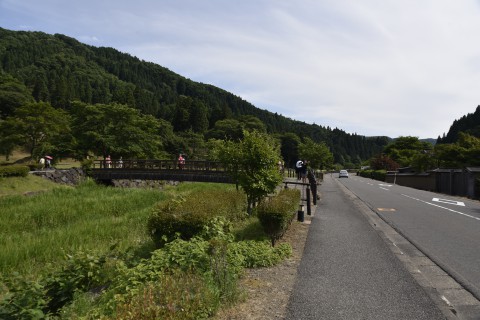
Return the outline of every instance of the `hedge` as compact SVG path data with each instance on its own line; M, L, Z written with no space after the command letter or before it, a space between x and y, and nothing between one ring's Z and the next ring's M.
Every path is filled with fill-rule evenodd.
M188 240L199 233L208 222L213 218L219 216L223 216L231 221L245 218L247 213L245 194L234 190L227 190L223 191L215 190L202 190L190 194L184 198L179 198L159 204L153 211L148 221L147 226L148 231L153 241L158 248L162 247L166 243L171 241L179 235L181 239Z
M0 177L16 177L14 176L26 177L28 174L30 170L28 166L20 165L13 165L9 166L0 166Z
M370 178L376 180L378 180L384 182L386 179L386 170L361 170L363 171L359 171L358 174L359 175L363 177Z
M268 198L261 202L257 208L257 216L265 232L271 239L272 246L274 246L276 241L281 238L288 228L294 216L300 200L300 191L295 189L282 189L276 196Z

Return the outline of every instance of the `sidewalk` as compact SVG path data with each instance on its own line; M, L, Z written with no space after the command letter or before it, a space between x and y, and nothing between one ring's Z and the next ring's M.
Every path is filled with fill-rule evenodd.
M383 319L447 319L443 314L395 256L383 240L339 187L336 181L329 176L326 177L319 189L322 198L311 218L311 224L293 292L290 298L286 319Z

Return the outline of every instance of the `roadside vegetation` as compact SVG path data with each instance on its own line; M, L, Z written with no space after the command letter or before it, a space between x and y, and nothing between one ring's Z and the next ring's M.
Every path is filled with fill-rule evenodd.
M124 189L101 186L89 180L77 187L52 187L45 179L38 187L44 191L29 197L22 195L25 187L18 186L18 193L0 196L1 217L0 226L3 231L0 236L0 319L137 319L148 318L171 319L199 319L212 317L219 308L225 307L242 298L243 293L238 290L237 283L245 268L271 266L290 256L291 248L287 245L271 246L269 235L258 220L256 211L248 216L246 194L233 185L198 183L187 183L161 191L144 189ZM285 205L292 208L298 204L299 196L292 190L291 203ZM288 226L295 214L292 210L281 223ZM159 236L155 229L165 226L168 219L170 228ZM15 184L18 178L2 178L2 184ZM270 201L278 197L273 193Z

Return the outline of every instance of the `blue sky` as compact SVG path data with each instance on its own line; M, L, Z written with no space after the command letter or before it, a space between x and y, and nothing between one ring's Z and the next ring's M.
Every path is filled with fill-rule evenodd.
M157 63L192 80L215 85L243 98L258 107L298 120L344 130L362 135L386 135L392 137L411 135L423 138L435 138L447 131L454 120L474 111L480 103L480 0L294 0L246 0L238 1L216 0L96 0L73 1L69 0L0 0L0 27L12 30L28 30L64 34L91 45L112 47L147 61Z

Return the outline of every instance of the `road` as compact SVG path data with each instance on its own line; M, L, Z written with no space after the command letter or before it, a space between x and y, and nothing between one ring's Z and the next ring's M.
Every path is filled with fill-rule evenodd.
M415 279L380 234L380 229L373 227L366 214L375 215L365 205L360 206L360 200L351 197L338 182L326 176L320 187L321 200L311 218L311 222L296 280L289 302L285 319L291 320L324 319L366 319L370 320L399 319L431 320L448 319L440 306ZM386 229L392 229L386 225Z
M352 175L348 178L338 178L338 173L335 178L364 202L382 218L461 284L478 299L480 299L480 202L463 198L455 197L384 183L370 179Z

